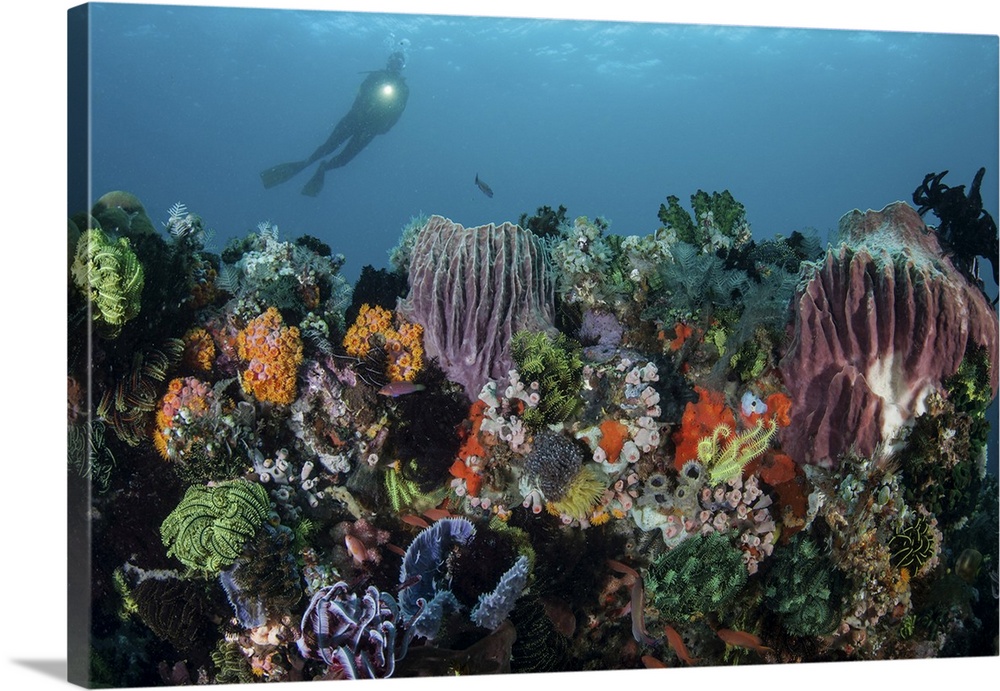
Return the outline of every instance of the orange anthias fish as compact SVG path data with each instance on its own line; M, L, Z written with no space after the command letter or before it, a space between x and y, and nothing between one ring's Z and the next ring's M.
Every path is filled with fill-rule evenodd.
M682 637L678 631L669 625L665 625L665 631L668 643L681 661L690 666L695 664L699 661L691 657L687 649Z
M728 629L718 629L715 634L724 642L728 645L745 648L761 653L765 651L771 651L771 649L763 645L761 639L755 635L746 632L736 631Z
M650 655L644 655L640 658L646 668L667 668L666 664L657 658Z
M422 518L411 514L401 516L401 520L405 523L423 529L429 527L429 523Z
M450 518L454 515L446 509L432 508L423 512L422 514L433 521L439 520L445 518Z
M364 543L359 539L349 534L345 536L345 544L348 552L355 562L356 564L360 565L367 560L368 557L366 548Z

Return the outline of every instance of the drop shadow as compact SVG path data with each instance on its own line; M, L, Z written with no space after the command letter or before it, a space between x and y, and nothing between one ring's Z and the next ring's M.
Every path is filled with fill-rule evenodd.
M67 659L12 659L11 662L24 667L61 681L67 681L68 667Z

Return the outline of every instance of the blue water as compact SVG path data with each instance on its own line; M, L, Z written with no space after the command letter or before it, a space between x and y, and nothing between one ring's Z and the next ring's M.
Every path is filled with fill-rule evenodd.
M658 206L671 193L686 201L698 189L733 192L759 239L811 227L826 235L845 212L907 200L927 172L950 170L945 183L969 185L980 166L988 168L982 191L985 208L997 216L998 45L996 36L776 29L529 19L505 19L250 9L96 4L92 6L93 194L121 188L139 195L154 222L166 221L169 206L182 201L216 231L215 250L268 219L288 238L307 233L319 237L348 258L343 272L352 281L366 263L380 268L413 215L438 213L466 225L512 220L543 205L566 205L570 216L604 216L614 233L644 235L658 228ZM277 163L307 157L349 108L366 71L381 69L392 50L405 50L409 103L396 127L376 139L345 168L330 171L318 199L299 194L311 170L280 187L264 190L258 172ZM490 199L473 184L477 172L496 192Z

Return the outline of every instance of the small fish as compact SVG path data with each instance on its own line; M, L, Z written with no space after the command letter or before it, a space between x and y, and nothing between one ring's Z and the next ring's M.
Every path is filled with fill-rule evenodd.
M671 625L665 625L665 631L668 643L681 661L690 666L696 664L698 660L691 657L688 651L681 635Z
M423 516L424 516L433 521L439 520L445 518L450 518L455 516L445 509L436 508L432 508L423 512Z
M618 561L609 558L606 563L614 570L625 575L631 576L637 580L641 580L638 572L631 567Z
M718 629L715 634L724 642L729 645L750 649L760 653L767 651L771 651L771 649L763 645L761 639L755 635L745 632L726 629Z
M488 197L492 198L494 194L492 190L488 184L479 179L477 172L475 179L475 183L480 190Z
M644 593L643 582L637 579L632 585L631 594L631 607L632 633L635 640L640 643L650 646L656 646L656 641L649 636L645 628L644 615Z
M425 385L404 381L398 381L396 382L391 382L382 387L378 392L379 394L395 398L396 397L413 393L426 389Z
M659 659L649 655L644 655L640 658L646 668L667 668L667 665Z
M405 523L423 529L429 527L429 523L423 519L416 515L408 514L401 517L401 520Z
M367 560L367 550L363 542L359 539L351 535L345 535L345 544L349 554L350 554L356 564L361 565Z
M390 551L400 556L405 556L405 550L398 546L394 544L390 543L386 543L385 547Z

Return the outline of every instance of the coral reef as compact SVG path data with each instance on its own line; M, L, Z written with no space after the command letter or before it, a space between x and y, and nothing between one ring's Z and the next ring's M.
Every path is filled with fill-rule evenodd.
M697 192L690 213L669 197L655 231L643 237L613 234L609 221L545 207L521 223L465 228L439 217L411 219L393 256L394 271L366 267L352 292L327 236L282 240L270 221L213 255L207 223L178 203L154 226L137 198L114 192L70 223L73 259L85 243L83 259L68 267L68 482L81 501L70 516L75 544L90 538L90 681L98 685L213 684L809 661L862 660L996 654L997 480L989 469L1000 325L977 281L973 237L954 224L934 232L905 204L845 217L837 247L824 251L812 232L752 240L743 207L728 193ZM100 245L109 285L107 323L72 273L86 278L88 251ZM927 204L954 202L958 216L976 208L979 176L968 199L933 177L922 188ZM131 265L143 270L142 301L127 309L117 277Z
M424 329L424 347L428 356L436 358L450 379L464 385L470 400L474 400L487 379L505 377L511 364L510 345L514 333L522 329L538 331L551 328L554 313L552 276L545 253L535 235L509 223L467 229L440 216L432 216L417 238L409 268L409 294L399 304L399 311L409 321L421 324Z

